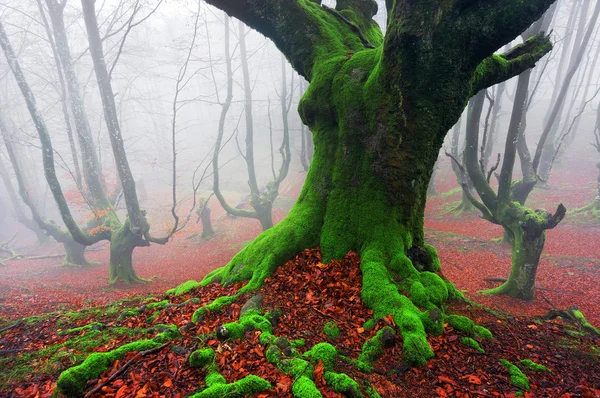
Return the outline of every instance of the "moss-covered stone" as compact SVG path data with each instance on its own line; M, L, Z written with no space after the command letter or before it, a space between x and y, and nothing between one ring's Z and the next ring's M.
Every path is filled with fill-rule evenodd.
M323 333L331 340L335 340L339 337L340 333L339 327L338 327L337 323L333 321L328 321L325 325L323 329Z
M214 362L215 358L215 353L213 349L209 348L197 350L190 355L189 360L190 366L200 368L207 366Z
M515 365L504 359L500 359L500 363L509 371L509 375L511 383L517 387L523 390L530 390L529 380L527 376Z
M331 370L334 368L336 360L338 355L335 347L328 343L318 343L311 348L311 350L307 351L303 356L310 359L311 363L315 364L322 360L324 367L325 370Z

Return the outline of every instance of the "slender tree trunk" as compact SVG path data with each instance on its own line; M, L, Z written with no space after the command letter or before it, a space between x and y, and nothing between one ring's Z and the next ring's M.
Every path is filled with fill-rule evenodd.
M127 284L138 282L146 282L148 281L138 277L133 267L133 263L132 258L135 248L139 246L147 246L150 244L142 242L140 236L136 232L132 232L131 224L128 218L121 227L112 232L110 243L110 260L109 283L112 284L121 281Z
M83 181L79 163L79 159L72 129L69 113L69 107L67 94L67 90L63 73L63 69L60 61L60 57L57 50L53 35L47 20L45 11L40 0L36 0L46 33L51 46L61 89L61 106L66 129L74 165L76 182L79 189L83 187ZM65 51L68 52L68 47Z
M583 55L586 51L589 41L589 36L585 39L585 32L588 30L593 31L598 17L597 13L592 17L586 29L586 24L591 2L591 0L583 0L580 12L579 21L573 47L573 52L570 56L567 72L561 87L556 83L553 97L558 105L556 110L551 106L548 111L546 118L553 122L544 146L538 169L538 173L545 182L548 179L556 150L556 134L560 126L562 116L570 88L571 81L575 74L579 69ZM565 45L565 58L570 53L568 43L571 35L567 32L567 42ZM568 31L570 27L566 27Z
M536 231L539 233L526 233L518 224L511 227L506 228L506 233L511 237L512 247L512 260L511 271L506 282L497 288L488 290L483 293L488 294L505 294L512 297L530 300L534 298L534 289L537 271L541 254L543 250L545 242L545 231Z
M72 240L69 242L62 242L66 253L66 255L62 265L69 266L86 266L90 265L85 256L85 250L86 246L80 244Z
M96 151L94 141L81 94L77 76L75 72L64 24L63 13L65 2L60 3L56 0L46 0L53 29L56 43L56 51L65 76L66 86L69 93L70 104L81 150L84 176L94 205L97 209L112 209L111 204L105 193L102 178L101 166Z
M215 233L212 226L211 217L211 208L205 205L200 215L201 220L202 224L202 229L201 240L208 240L214 237Z

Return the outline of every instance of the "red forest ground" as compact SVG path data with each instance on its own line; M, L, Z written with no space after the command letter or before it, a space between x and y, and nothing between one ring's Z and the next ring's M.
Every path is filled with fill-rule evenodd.
M510 249L490 240L501 236L501 229L478 217L476 213L457 216L446 212L449 205L461 197L458 193L446 199L436 195L429 200L426 212L427 237L438 248L445 275L474 300L494 308L517 314L543 315L553 306L564 310L571 305L578 305L593 324L600 327L600 295L598 289L600 282L600 223L569 215L559 227L549 232L544 255L538 273L537 285L546 289L539 290L535 300L528 302L501 297L490 298L479 295L476 291L494 286L483 279L494 277L507 277L510 267ZM141 277L154 279L152 283L131 286L121 285L108 286L108 248L105 244L88 253L88 259L98 263L86 268L71 268L56 266L60 259L28 260L11 261L0 267L0 317L15 319L35 314L102 304L117 299L164 292L168 289L190 279L200 280L207 272L225 264L247 242L260 233L259 221L226 217L217 202L211 201L212 215L218 235L215 239L205 242L185 238L199 231L199 226L193 224L165 246L154 245L148 248L138 248L134 254L135 269ZM556 170L547 188L534 191L531 203L552 211L561 200L570 209L582 206L593 198L597 169L592 160L568 165ZM440 193L456 188L456 180L445 162L437 174L437 188ZM297 196L302 184L302 175L293 175L282 196L289 201ZM36 255L62 252L62 248L56 244L22 252ZM275 209L275 222L281 220L286 213L283 209Z

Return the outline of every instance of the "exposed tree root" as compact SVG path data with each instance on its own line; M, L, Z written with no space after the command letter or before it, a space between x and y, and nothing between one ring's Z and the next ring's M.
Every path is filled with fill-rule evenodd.
M552 309L542 318L547 319L553 319L559 317L563 318L563 319L576 325L580 328L593 335L600 336L600 330L591 325L577 306L571 306L566 310Z
M554 289L535 285L535 289L546 291L556 292L560 293L579 294L583 294L583 292L577 291L571 291L558 289ZM508 280L505 278L485 278L484 281L489 282L493 282L504 283Z

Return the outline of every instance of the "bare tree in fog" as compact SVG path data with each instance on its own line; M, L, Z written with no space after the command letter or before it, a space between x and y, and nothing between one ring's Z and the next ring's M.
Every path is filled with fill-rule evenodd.
M571 83L579 70L583 57L587 52L591 36L596 26L596 20L594 14L588 22L588 17L591 0L583 0L580 9L578 1L570 14L563 50L559 64L555 81L561 84L555 84L552 96L552 100L545 117L545 126L542 136L543 146L538 148L534 157L534 164L537 171L539 163L539 175L545 182L549 177L558 143L557 136L568 96L572 89ZM579 11L579 21L577 25L577 33L573 35L577 11ZM562 71L567 64L566 74L562 77ZM570 122L567 118L566 123Z
M244 24L239 22L239 43L244 95L244 108L246 135L245 140L245 148L240 150L246 164L248 175L248 184L250 188L250 203L254 210L247 210L231 206L227 202L220 189L219 161L219 155L222 149L225 129L225 119L231 105L233 96L233 74L229 40L229 18L225 16L225 52L227 75L227 91L225 100L222 104L217 141L215 145L213 159L213 190L218 200L227 212L235 216L258 219L264 231L273 226L272 214L273 204L279 192L280 183L287 177L291 158L288 117L293 95L293 77L292 81L292 91L288 94L287 83L286 62L282 60L282 84L279 98L283 123L283 140L279 150L282 160L277 173L272 163L273 179L269 181L264 189L260 189L257 181L254 157L254 124L252 110L252 90L249 73Z
M584 214L589 213L596 218L600 218L600 158L596 165L599 171L597 182L596 194L593 201L587 205L575 211L577 213L582 213ZM597 108L596 117L595 127L594 132L594 141L592 144L600 156L600 103Z
M73 266L82 266L89 265L85 257L85 245L76 242L69 231L62 228L53 222L44 220L40 214L35 204L31 199L30 194L27 189L19 163L13 147L13 143L10 137L3 119L0 114L0 132L17 181L20 195L23 201L30 209L34 222L38 228L44 231L55 240L63 245L66 254L62 265ZM0 170L3 175L6 173L2 170Z
M471 195L469 199L482 213L482 217L494 223L502 226L512 246L512 263L510 275L500 287L485 291L486 294L504 294L525 299L533 299L536 273L545 240L545 231L556 227L567 213L565 208L561 203L554 214L541 210L532 210L524 207L525 201L538 181L537 170L538 165L533 162L525 140L526 118L529 101L529 86L532 70L528 69L519 75L505 147L502 166L498 179L499 183L497 194L490 185L490 179L495 169L494 167L487 171L479 153L479 124L486 96L485 91L479 92L473 100L472 117L467 126L467 142L464 167L456 157L455 162L462 172L470 177L481 201ZM521 47L533 40L548 28L555 12L556 6L552 6L541 19L522 34L523 44L510 50L518 53ZM521 180L513 181L513 173L518 152L523 175ZM593 16L595 22L600 11L599 2ZM545 144L543 134L538 143L538 150Z
M36 241L36 245L41 245L47 242L48 238L46 235L34 220L26 216L26 215L17 196L8 171L0 155L0 176L2 179L3 183L11 204L15 219L20 223L30 230L35 233L37 239ZM3 208L3 214L5 214L5 209Z
M96 214L95 224L89 225L89 231L80 228L73 218L56 174L54 162L54 151L48 130L36 104L35 97L28 84L2 25L0 23L0 41L10 67L22 93L37 130L41 142L45 175L64 222L74 240L82 245L90 245L103 240L110 240L110 282L123 281L127 283L144 281L136 275L132 265L132 254L135 248L141 246L148 246L151 242L165 244L177 230L179 220L173 211L175 222L173 227L165 237L155 238L150 235L150 226L146 219L146 212L140 208L136 192L134 179L129 166L118 119L110 77L105 61L93 0L82 0L83 14L88 36L89 46L104 111L104 118L107 126L115 160L118 166L117 170L123 187L123 194L127 209L127 216L124 222L120 221L111 203L107 198L100 180L100 173L92 173L90 180L99 196L93 198L97 201L93 209ZM95 156L95 150L83 155ZM85 130L85 123L80 120L80 127ZM196 14L196 30L198 21ZM67 82L75 87L67 78ZM93 160L89 165L94 166Z

